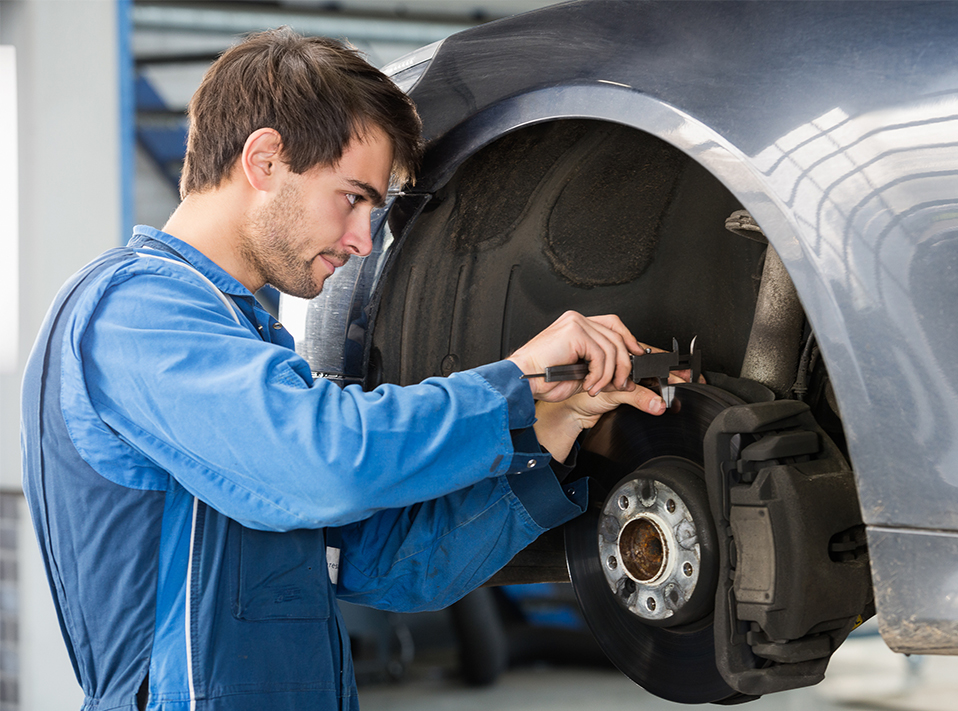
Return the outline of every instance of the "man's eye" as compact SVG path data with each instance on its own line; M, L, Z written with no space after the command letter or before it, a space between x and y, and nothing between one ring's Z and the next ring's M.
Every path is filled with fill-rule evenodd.
M360 200L360 196L356 194L348 194L347 192L346 197L350 205L354 205Z

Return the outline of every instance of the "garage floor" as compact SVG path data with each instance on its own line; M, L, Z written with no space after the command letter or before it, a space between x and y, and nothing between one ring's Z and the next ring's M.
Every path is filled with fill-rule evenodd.
M534 666L507 671L493 686L479 689L465 687L456 675L454 650L449 650L445 659L417 660L399 683L364 684L359 690L362 711L557 711L608 708L664 711L691 708L653 697L614 670ZM769 696L741 707L750 711L834 711L841 709L895 711L958 711L958 657L907 657L890 652L873 629L866 628L848 640L834 656L825 680L818 686Z

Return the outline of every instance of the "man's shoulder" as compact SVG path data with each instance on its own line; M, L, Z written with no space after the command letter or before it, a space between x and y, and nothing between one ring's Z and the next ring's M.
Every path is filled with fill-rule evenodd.
M121 247L106 253L99 258L104 262L102 276L115 285L140 275L160 277L156 280L150 280L159 288L173 288L177 282L207 286L219 292L212 284L209 278L189 263L178 256L162 251L146 248Z
M180 279L196 271L188 263L170 254L154 250L124 246L107 250L88 263L70 278L61 289L61 293L78 291L83 292L119 284L139 274L154 274L175 279Z
M104 254L101 258L103 265L97 280L108 289L125 291L132 289L142 296L152 292L158 293L186 293L191 299L204 298L214 301L222 301L225 296L206 274L179 257L165 252L143 248L133 248L123 247Z
M85 323L94 318L121 318L127 323L141 320L145 322L164 321L183 317L185 311L197 311L219 315L228 322L240 324L240 317L232 300L216 287L207 276L182 259L168 253L142 248L120 247L107 252L89 264L64 286L64 291L79 290L71 316L80 331L85 329Z

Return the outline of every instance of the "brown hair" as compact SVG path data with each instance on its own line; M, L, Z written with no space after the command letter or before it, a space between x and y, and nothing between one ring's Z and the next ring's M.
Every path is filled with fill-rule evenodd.
M219 187L241 154L248 136L259 128L274 128L283 140L282 158L293 172L300 174L318 165L329 166L337 164L352 138L362 139L371 128L380 128L390 140L394 149L393 174L400 183L412 180L422 151L421 123L412 101L354 49L328 38L304 37L286 27L255 34L225 52L210 68L188 106L190 124L186 155L180 186L181 197Z

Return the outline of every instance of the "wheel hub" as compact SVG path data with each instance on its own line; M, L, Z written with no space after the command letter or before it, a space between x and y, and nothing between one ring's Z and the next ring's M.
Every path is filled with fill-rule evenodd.
M680 611L692 597L699 579L701 548L694 520L682 496L665 483L655 478L656 469L642 469L635 473L643 475L622 482L608 497L603 507L598 528L598 546L606 581L620 603L632 613L650 623L666 623Z

